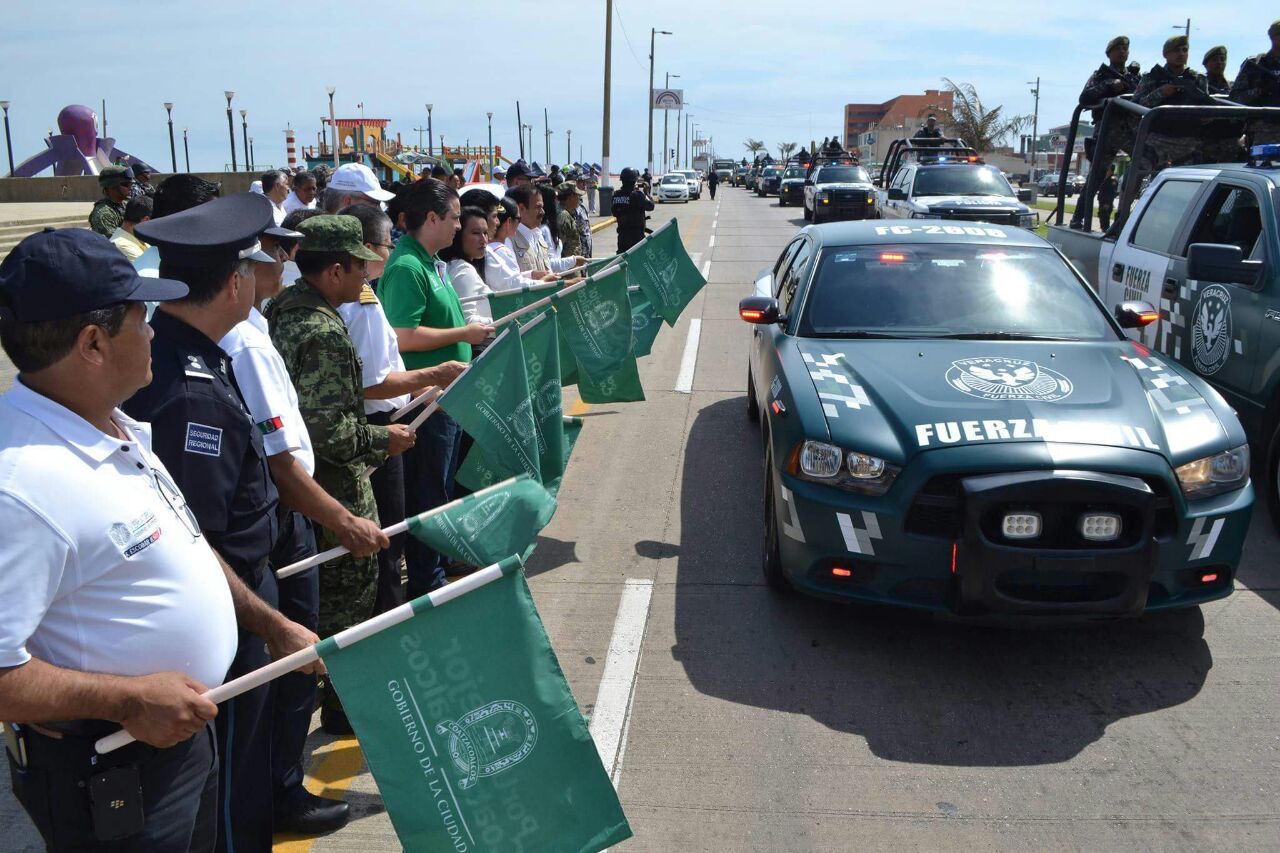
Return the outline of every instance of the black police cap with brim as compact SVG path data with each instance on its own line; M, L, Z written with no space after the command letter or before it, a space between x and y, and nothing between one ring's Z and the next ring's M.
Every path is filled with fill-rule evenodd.
M271 264L275 259L262 251L258 236L274 226L271 201L256 193L240 193L216 199L181 212L135 225L135 233L145 241L158 247L162 259L223 257L232 256Z
M161 302L181 299L188 294L188 285L176 280L140 276L135 268L106 237L86 229L48 229L28 237L18 244L0 264L0 288L10 307L0 310L0 318L25 323L56 320L121 303L150 301Z

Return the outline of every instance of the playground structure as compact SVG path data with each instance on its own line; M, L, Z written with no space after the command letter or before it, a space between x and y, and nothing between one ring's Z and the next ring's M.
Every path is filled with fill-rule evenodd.
M335 127L338 133L337 163L358 162L370 167L380 178L389 182L399 180L415 180L422 170L438 164L451 171L471 160L478 161L487 180L492 180L490 162L509 163L513 162L503 156L501 146L494 146L492 153L487 146L440 146L437 153L430 154L421 147L403 144L398 133L391 139L387 134L388 119L366 118L337 118L331 123L327 117L322 119L325 129L317 134L317 144L302 149L308 168L335 163L330 134Z

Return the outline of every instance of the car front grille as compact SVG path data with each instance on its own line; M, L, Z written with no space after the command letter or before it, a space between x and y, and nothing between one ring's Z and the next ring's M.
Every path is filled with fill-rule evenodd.
M1018 224L1019 215L1015 212L975 212L960 210L930 210L931 214L943 219L989 223L994 224L1006 224L1014 226Z

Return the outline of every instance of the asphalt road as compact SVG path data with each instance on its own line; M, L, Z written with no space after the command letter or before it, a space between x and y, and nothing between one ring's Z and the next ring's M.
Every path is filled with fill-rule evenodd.
M654 224L676 215L686 245L700 267L709 262L710 284L641 364L646 403L567 408L587 421L560 495L560 508L528 567L531 587L564 670L611 768L636 837L614 849L631 851L1098 850L1254 850L1279 848L1280 684L1280 544L1263 514L1255 520L1235 595L1200 609L1141 620L1036 630L973 628L908 614L779 597L765 588L760 573L761 456L759 432L743 417L747 329L736 317L736 303L802 223L797 211L724 187L718 199L658 208ZM315 736L311 788L352 801L356 817L345 830L318 840L280 841L276 851L394 850L394 835L353 740ZM20 849L24 821L10 810L0 818L6 849ZM611 228L597 235L597 255L611 252Z

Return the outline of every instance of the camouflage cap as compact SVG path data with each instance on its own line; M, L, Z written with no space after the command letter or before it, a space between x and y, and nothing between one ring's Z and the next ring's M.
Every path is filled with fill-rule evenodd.
M1113 38L1106 45L1105 53L1110 54L1111 51L1117 47L1128 47L1130 43L1129 37L1121 35Z
M1211 47L1205 54L1202 61L1203 64L1207 64L1212 58L1219 57L1226 61L1228 56L1228 52L1226 47L1222 45Z
M1189 38L1185 35L1173 36L1166 40L1163 46L1162 54L1166 56L1172 51L1176 49L1189 47Z
M133 180L133 172L129 167L118 165L109 165L102 168L98 176L98 181L102 189L130 184Z
M556 194L558 198L562 200L574 195L581 196L582 192L573 181L568 180L561 183L556 189Z
M304 252L344 252L355 258L368 261L379 261L383 259L364 245L362 227L360 222L356 217L348 215L318 215L309 218L298 224L296 229L304 235L298 249Z

